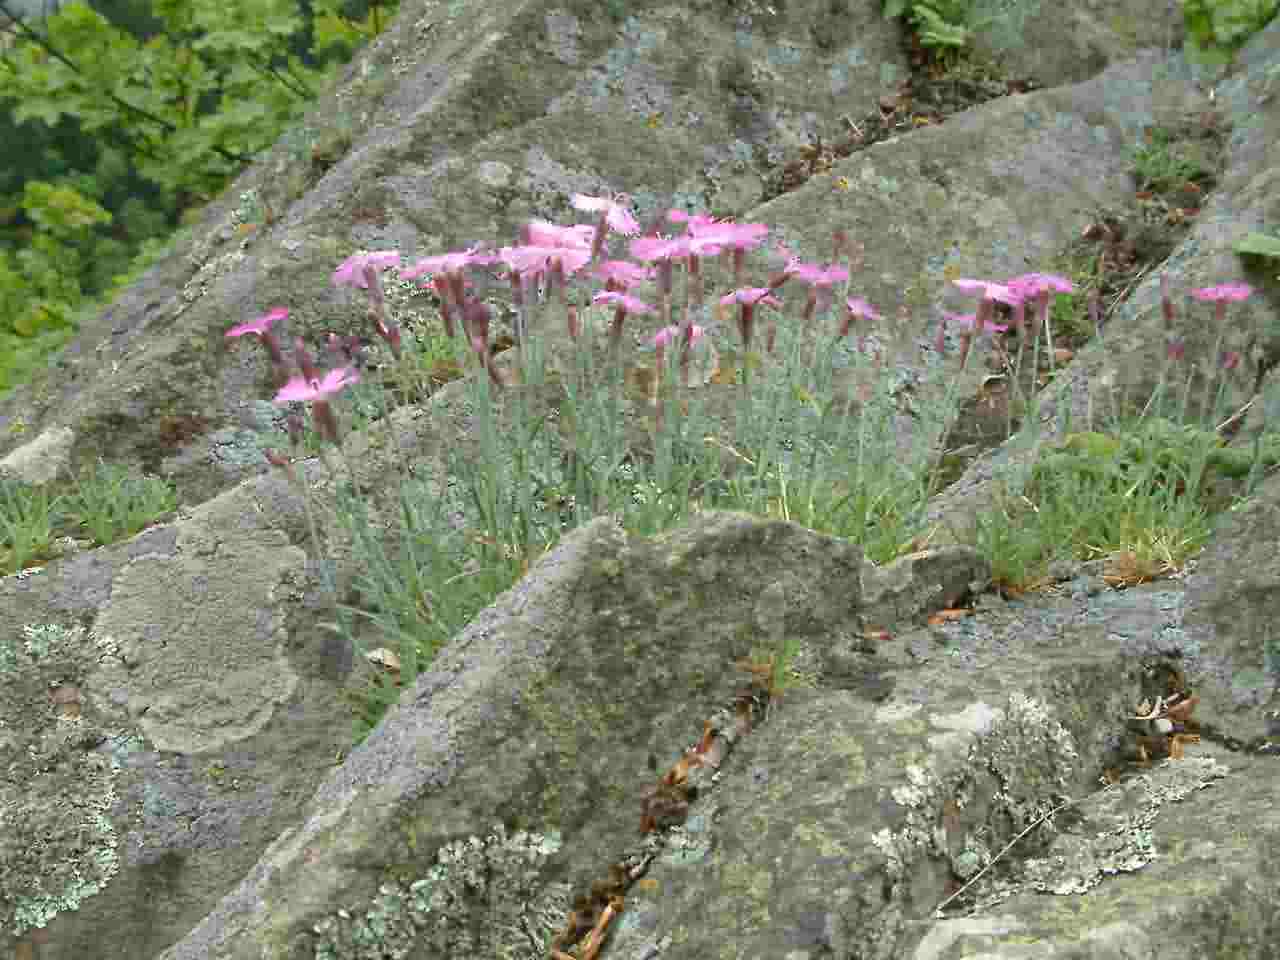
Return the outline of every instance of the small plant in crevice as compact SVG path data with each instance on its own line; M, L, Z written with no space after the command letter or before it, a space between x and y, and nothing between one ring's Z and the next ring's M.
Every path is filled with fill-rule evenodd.
M911 24L922 45L928 48L962 48L968 44L971 36L969 26L972 10L972 0L884 0L883 15L885 19L902 18Z
M176 506L174 491L168 483L157 477L135 477L124 467L99 462L90 469L66 482L33 485L12 477L0 476L0 576L50 561L64 553L57 543L60 538L86 540L93 546L107 545L131 537L172 513Z
M1240 411L1223 407L1228 379L1242 375L1248 362L1232 341L1248 334L1227 323L1227 304L1245 300L1253 291L1245 284L1226 284L1192 290L1191 298L1213 305L1216 339L1207 357L1197 364L1188 360L1184 341L1173 334L1175 310L1165 274L1161 276L1161 309L1166 322L1165 362L1155 389L1138 415L1102 426L1093 413L1037 462L1027 482L994 510L978 518L975 543L992 559L997 584L1014 593L1040 582L1053 560L1104 560L1103 577L1114 586L1132 585L1176 572L1205 544L1212 530L1212 518L1255 490L1263 474L1280 463L1280 434L1265 413L1249 447L1228 447L1248 409L1260 401L1269 410L1268 395L1256 396Z
M52 544L56 536L55 531L59 498L51 498L48 491L41 487L34 487L14 478L0 475L0 547L4 548L0 556L0 571L6 573L23 570L33 562L39 563L53 556Z
M65 514L99 546L130 538L177 507L173 487L158 477L133 477L125 467L107 465L100 460L86 477L77 477L75 490L65 496Z

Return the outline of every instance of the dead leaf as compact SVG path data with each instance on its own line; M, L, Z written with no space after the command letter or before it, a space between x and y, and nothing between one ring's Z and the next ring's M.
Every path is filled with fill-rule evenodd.
M61 715L68 717L75 717L80 715L81 709L82 697L79 689L71 684L61 684L50 691L51 700L58 708Z
M654 390L655 375L652 368L644 367L635 367L626 372L626 381L640 396L648 398L653 396Z
M1184 724L1187 723L1193 710L1198 703L1200 698L1196 695L1193 695L1166 709L1166 716L1175 722Z
M733 385L736 381L736 376L737 372L735 367L731 365L717 365L716 370L711 374L710 382L716 385Z

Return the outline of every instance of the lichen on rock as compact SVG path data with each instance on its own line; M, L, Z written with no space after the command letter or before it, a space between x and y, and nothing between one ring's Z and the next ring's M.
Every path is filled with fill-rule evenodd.
M1143 774L1112 787L1091 799L1090 822L1097 828L1082 837L1079 833L1045 857L1028 860L1023 864L1026 882L1036 891L1061 895L1085 892L1100 883L1105 877L1139 870L1160 856L1154 833L1154 826L1164 804L1176 802L1226 776L1230 769L1211 757L1188 757L1177 761L1167 761L1151 773Z
M93 636L82 627L71 629L50 624L23 626L20 639L12 633L0 636L0 789L0 935L20 936L33 928L43 928L60 912L77 909L85 899L101 891L119 869L118 834L111 818L120 766L112 745L124 735L103 729L91 714L83 712L80 692L85 676L99 660L115 655L111 639Z
M407 883L388 878L370 904L358 910L341 909L315 924L314 960L379 960L408 957L411 950L428 947L430 955L492 957L504 960L541 960L546 954L546 945L563 922L570 903L570 886L565 883L544 884L539 880L544 863L563 845L558 832L537 833L522 830L509 835L501 823L487 836L454 841L437 851L436 864L426 874ZM488 921L480 927L470 921L473 916L486 916Z

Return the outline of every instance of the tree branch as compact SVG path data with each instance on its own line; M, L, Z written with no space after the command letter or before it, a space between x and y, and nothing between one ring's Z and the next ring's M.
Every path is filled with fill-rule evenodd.
M20 30L22 34L35 43L82 78L85 74L79 67L38 33L29 27L9 10L7 0L0 0L0 9ZM178 128L169 121L127 102L112 92L107 92L108 98L126 111L159 125L171 134L177 132ZM252 157L230 151L215 144L211 148L226 160L241 164L249 163Z

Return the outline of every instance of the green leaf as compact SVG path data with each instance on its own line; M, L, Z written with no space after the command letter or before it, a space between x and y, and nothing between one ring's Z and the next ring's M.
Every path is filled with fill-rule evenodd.
M24 187L22 206L37 225L55 234L69 234L78 232L98 224L108 224L112 222L112 214L71 186L50 184L42 181L28 181Z
M1267 257L1280 258L1280 236L1269 235L1258 232L1251 232L1233 245L1233 249L1236 253L1241 254Z

